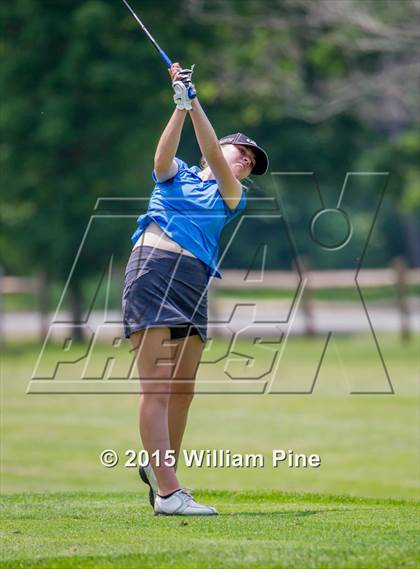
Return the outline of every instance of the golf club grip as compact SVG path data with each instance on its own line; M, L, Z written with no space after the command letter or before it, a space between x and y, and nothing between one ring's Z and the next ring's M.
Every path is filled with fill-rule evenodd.
M164 61L168 68L168 69L172 66L172 62L166 54L162 49L159 49L159 53L161 57Z

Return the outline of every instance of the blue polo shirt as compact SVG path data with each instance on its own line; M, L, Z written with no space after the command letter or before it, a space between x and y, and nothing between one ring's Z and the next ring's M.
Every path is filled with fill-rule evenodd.
M233 211L225 203L215 179L203 181L198 175L201 169L197 166L190 167L183 161L176 157L179 168L177 174L172 178L164 182L158 182L153 171L152 175L155 185L149 203L147 212L137 219L138 227L130 239L134 245L152 220L173 240L193 254L209 267L209 275L221 278L220 273L217 269L220 237L224 226L242 212L246 205L246 193L244 189L240 201Z

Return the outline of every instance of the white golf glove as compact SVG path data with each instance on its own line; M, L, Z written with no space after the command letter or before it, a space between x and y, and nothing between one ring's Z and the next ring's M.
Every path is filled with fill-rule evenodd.
M182 69L175 75L172 84L175 93L174 96L174 101L178 109L183 110L192 110L191 100L196 97L196 93L195 88L192 82L192 76L194 69L194 65L192 65L190 69Z

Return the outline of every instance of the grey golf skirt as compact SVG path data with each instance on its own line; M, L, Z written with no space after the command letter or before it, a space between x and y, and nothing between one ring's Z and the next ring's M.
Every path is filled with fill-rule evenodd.
M207 308L208 304L207 291L209 277L207 265L197 258L150 246L141 245L132 251L126 269L122 303L125 338L129 338L131 334L142 329L156 327L170 327L171 339L181 338L191 335L198 334L204 343L207 339Z

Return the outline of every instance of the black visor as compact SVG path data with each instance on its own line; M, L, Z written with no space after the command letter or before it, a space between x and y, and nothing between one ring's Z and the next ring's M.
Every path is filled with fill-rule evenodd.
M251 148L255 156L255 165L251 172L252 175L262 175L266 173L268 169L269 163L268 155L261 147L256 144L256 142L245 135L241 133L234 134L228 135L219 140L219 144L229 144L246 146Z

